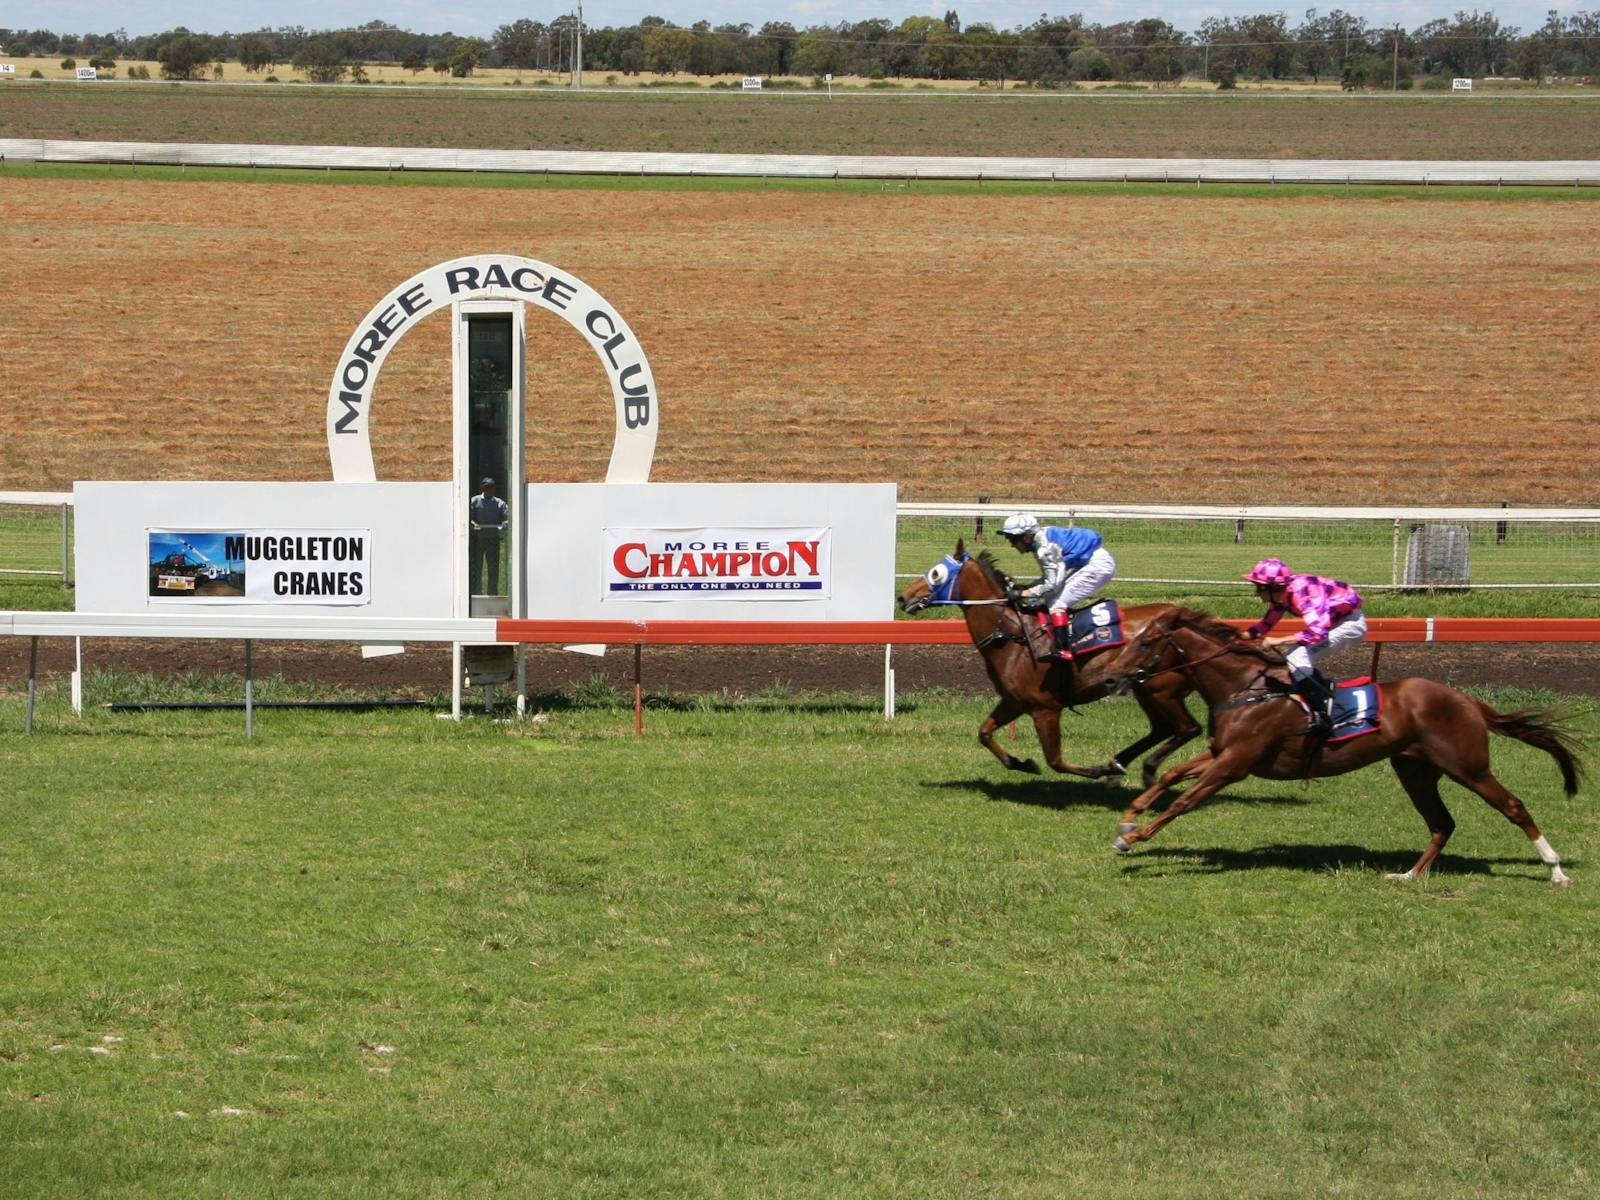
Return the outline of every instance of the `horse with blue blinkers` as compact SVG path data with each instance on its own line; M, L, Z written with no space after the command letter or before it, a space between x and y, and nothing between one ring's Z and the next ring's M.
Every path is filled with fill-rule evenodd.
M1152 747L1158 747L1143 765L1144 786L1154 783L1161 761L1202 731L1182 702L1194 686L1182 676L1167 675L1132 691L1150 722L1150 732L1116 753L1107 764L1080 767L1061 758L1060 715L1063 708L1088 703L1110 693L1104 664L1119 656L1108 651L1068 664L1042 659L1051 649L1048 633L1017 603L1014 584L986 550L972 557L959 540L954 550L899 595L899 607L909 615L936 604L960 606L974 644L1000 700L979 728L978 741L1008 769L1037 774L1041 770L1032 759L1017 759L995 740L995 731L1022 716L1030 716L1047 762L1055 771L1091 779L1123 776L1134 761ZM1176 606L1163 604L1122 608L1122 627L1127 638L1135 638L1153 619L1174 612Z

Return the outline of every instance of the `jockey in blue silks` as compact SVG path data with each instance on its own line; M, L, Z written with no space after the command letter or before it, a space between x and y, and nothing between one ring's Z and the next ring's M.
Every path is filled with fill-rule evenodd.
M1051 658L1071 662L1069 608L1083 604L1113 580L1117 565L1096 531L1081 527L1042 526L1032 514L1020 513L1008 517L999 531L1018 552L1034 552L1041 570L1041 578L1020 593L1020 598L1033 607L1047 609L1054 647Z

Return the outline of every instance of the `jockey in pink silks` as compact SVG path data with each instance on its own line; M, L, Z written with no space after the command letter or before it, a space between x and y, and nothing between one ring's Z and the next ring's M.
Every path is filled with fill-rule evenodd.
M1305 700L1311 713L1311 732L1325 736L1331 729L1330 707L1334 689L1317 669L1316 664L1336 649L1361 643L1367 632L1367 623L1361 611L1362 597L1345 582L1308 574L1295 574L1281 559L1269 558L1259 561L1243 578L1255 585L1257 595L1270 605L1265 615L1245 632L1246 639L1261 639L1264 646L1294 645L1284 656L1292 676L1294 692ZM1306 626L1302 634L1265 637L1287 611L1301 618Z

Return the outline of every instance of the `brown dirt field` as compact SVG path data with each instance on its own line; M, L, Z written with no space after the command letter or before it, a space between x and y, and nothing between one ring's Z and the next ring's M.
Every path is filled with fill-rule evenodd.
M1086 502L1596 504L1594 349L1600 342L1600 241L1592 205L1513 200L1238 199L1182 196L547 190L487 190L11 178L0 195L0 226L7 246L0 489L65 489L76 479L327 479L324 401L338 352L372 304L419 268L467 253L498 251L545 259L592 284L627 316L647 350L662 398L657 480L894 480L908 501L1017 497ZM530 456L535 480L599 479L612 442L609 392L586 347L554 316L532 313ZM372 427L381 479L447 478L450 435L447 322L427 320L396 349L379 383Z
M675 95L621 90L579 94L534 88L325 89L300 86L12 85L6 88L6 136L108 140L684 152L1103 157L1211 157L1519 160L1600 158L1599 97L1390 95L1174 94L859 94L828 99L818 94L743 96L736 94Z

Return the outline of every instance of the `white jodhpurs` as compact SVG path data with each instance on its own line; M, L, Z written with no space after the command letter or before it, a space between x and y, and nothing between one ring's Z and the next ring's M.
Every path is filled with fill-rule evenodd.
M1094 551L1084 565L1068 575L1060 592L1050 600L1047 607L1051 613L1063 612L1069 608L1079 606L1109 584L1115 576L1116 564L1112 555L1102 546Z
M1318 645L1298 644L1284 656L1295 681L1314 674L1317 663L1339 648L1352 646L1364 640L1367 633L1367 624L1363 615L1357 610L1332 626L1326 639Z

